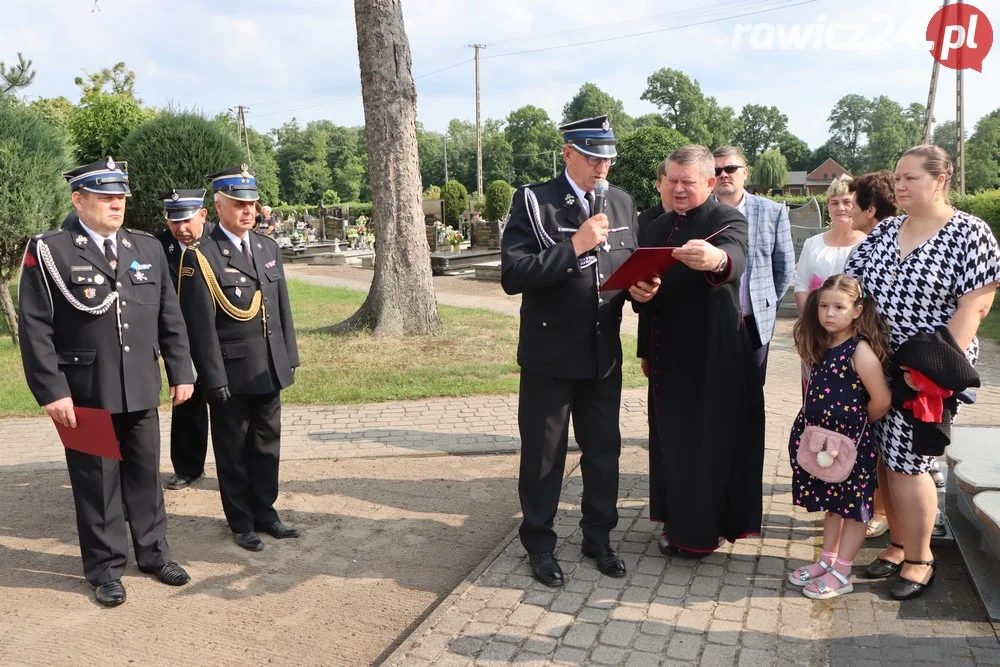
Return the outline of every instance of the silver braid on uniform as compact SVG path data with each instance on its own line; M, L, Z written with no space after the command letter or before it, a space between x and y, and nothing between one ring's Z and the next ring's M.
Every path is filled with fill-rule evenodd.
M525 188L525 193L526 209L535 235L543 249L551 247L555 245L555 241L548 235L541 221L542 220L537 199L533 191L529 188ZM595 256L589 254L578 259L578 263L581 270L590 266L598 261Z
M57 268L48 246L40 238L36 245L42 263L58 289L70 305L79 311L98 316L107 312L119 297L118 291L113 291L107 295L101 304L94 306L88 306L76 299L66 286Z

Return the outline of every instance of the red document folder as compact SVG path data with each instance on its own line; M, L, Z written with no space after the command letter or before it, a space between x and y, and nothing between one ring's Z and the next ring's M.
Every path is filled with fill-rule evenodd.
M56 423L56 428L65 447L88 454L118 460L122 460L118 441L113 427L110 410L74 407L77 423L76 428L69 428Z
M619 290L626 289L640 281L650 282L654 277L659 276L680 261L673 257L673 252L677 247L643 247L635 250L622 265L599 287L600 291Z
M599 287L599 291L606 291L627 289L639 281L650 282L653 278L661 275L681 260L674 259L673 252L677 247L641 247L635 250L623 264ZM731 225L726 225L703 239L707 241L728 229Z

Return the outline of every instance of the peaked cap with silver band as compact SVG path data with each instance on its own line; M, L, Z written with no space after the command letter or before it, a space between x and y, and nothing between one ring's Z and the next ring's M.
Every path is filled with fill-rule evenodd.
M570 144L579 152L585 155L603 158L613 158L617 156L615 137L609 122L608 115L584 119L565 124L557 128L563 133L564 143Z
M131 192L128 184L127 163L123 162L116 162L112 157L108 157L63 173L63 177L67 180L73 192L81 189L91 192L102 194L123 194L131 197Z
M164 208L164 216L168 221L179 222L189 219L197 214L204 206L205 189L179 189L175 188L161 195Z
M211 181L213 191L233 199L241 201L259 201L259 194L257 189L253 171L245 163L210 175L206 177Z

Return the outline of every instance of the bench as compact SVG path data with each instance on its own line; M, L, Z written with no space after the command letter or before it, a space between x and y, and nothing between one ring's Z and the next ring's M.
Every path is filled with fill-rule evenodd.
M1000 621L1000 428L968 427L953 427L952 432L952 443L946 451L949 469L945 511L973 586L983 603L992 622Z

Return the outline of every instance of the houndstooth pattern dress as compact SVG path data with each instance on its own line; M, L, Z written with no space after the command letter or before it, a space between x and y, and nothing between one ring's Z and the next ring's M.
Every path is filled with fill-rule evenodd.
M864 289L872 295L882 316L887 320L891 331L891 346L894 352L904 342L917 333L930 332L949 323L957 309L959 297L1000 280L1000 251L989 224L964 212L957 211L950 221L934 236L919 246L900 262L898 235L905 216L887 218L878 224L847 262L844 272L859 279ZM884 464L890 470L913 475L927 472L936 457L916 455L912 450L912 429L900 411L892 409L876 425L876 434ZM979 354L978 340L974 338L965 354L974 366Z

